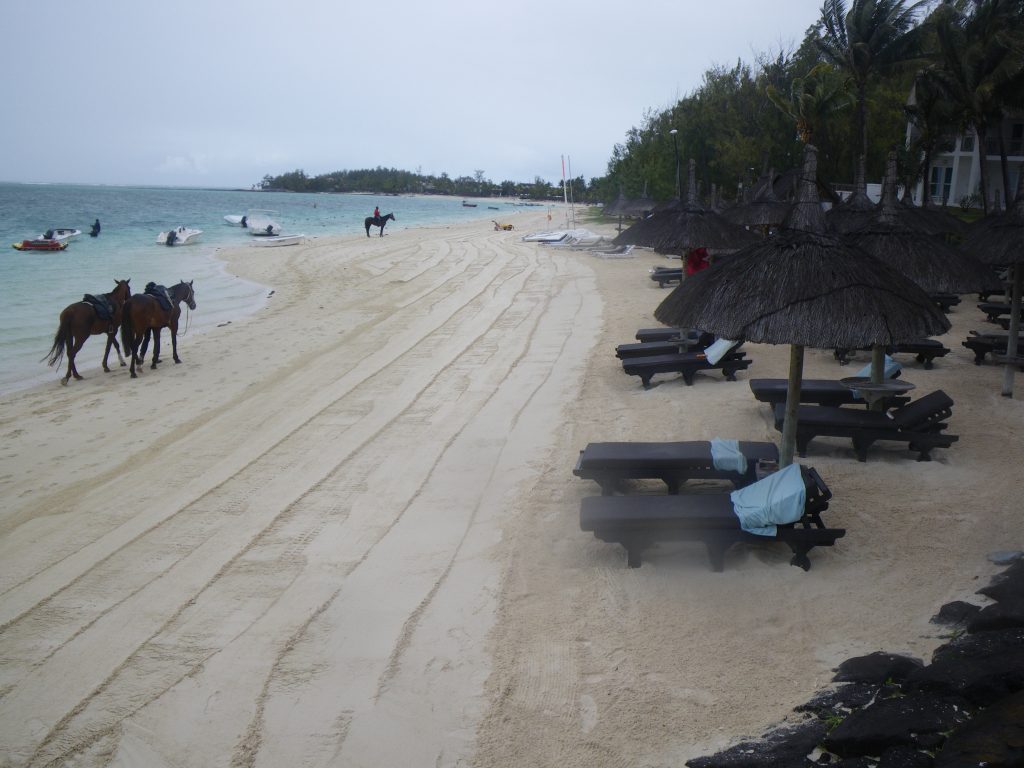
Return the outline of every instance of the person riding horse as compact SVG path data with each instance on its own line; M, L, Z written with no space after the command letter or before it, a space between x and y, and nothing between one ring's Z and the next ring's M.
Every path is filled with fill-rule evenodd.
M364 225L368 238L370 226L375 226L380 227L380 236L383 237L384 233L384 228L388 220L395 220L394 214L391 213L380 215L379 208L375 208L375 215L370 217L366 217L364 221Z

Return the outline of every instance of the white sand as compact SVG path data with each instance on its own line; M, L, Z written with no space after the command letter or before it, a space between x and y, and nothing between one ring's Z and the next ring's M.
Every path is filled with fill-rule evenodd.
M178 341L183 364L166 363L132 382L125 369L100 373L101 339L90 340L80 358L85 381L49 385L0 398L0 766L548 766L675 765L764 730L827 683L837 662L878 649L926 656L942 639L928 619L944 601L968 598L994 571L985 554L1021 546L1019 484L1024 404L999 397L1000 368L975 366L960 342L971 328L987 328L969 296L951 316L950 353L928 372L904 355L905 377L923 393L941 387L956 400L951 429L961 441L923 464L897 445L875 445L866 464L855 461L848 440L816 439L805 462L817 467L836 495L826 521L849 532L834 548L813 550L811 572L791 567L783 544L730 549L724 573L713 573L700 544L665 545L649 552L641 569L627 569L622 549L578 530L579 499L599 489L571 475L578 450L592 440L777 439L767 407L753 400L746 382L752 376L785 376L788 349L747 344L754 365L733 384L708 374L687 388L678 377L658 376L651 391L623 373L612 349L652 321L652 310L665 295L645 274L662 256L612 260L520 242L522 232L549 228L541 213L512 218L516 232L493 232L489 222L314 241L303 247L241 250L230 254L231 271L274 287L266 309L249 319ZM841 369L827 351L807 351L807 376L847 376L868 358Z

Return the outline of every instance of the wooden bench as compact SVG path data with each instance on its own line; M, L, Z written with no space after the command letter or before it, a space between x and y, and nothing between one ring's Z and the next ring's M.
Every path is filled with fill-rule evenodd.
M659 479L666 483L669 494L676 494L685 482L696 479L729 481L738 488L756 481L758 468L766 464L777 464L779 457L777 446L771 442L739 441L739 449L747 461L746 471L742 472L716 469L710 441L682 441L678 442L610 442L590 443L581 452L573 473L577 477L596 481L605 495L611 494L623 479Z
M660 288L664 288L667 283L674 282L682 283L682 268L657 267L650 271L650 280L658 282Z
M584 498L581 503L580 527L602 541L621 544L626 550L628 567L640 568L643 551L662 541L703 541L714 571L723 571L726 551L738 542L754 542L777 541L786 543L794 554L789 563L809 571L811 564L807 553L816 546L830 546L845 535L845 529L826 528L821 516L833 494L813 468L800 466L806 489L804 513L796 523L777 526L776 536L763 536L742 530L729 493L704 493L673 496L601 496Z
M704 371L720 370L728 381L736 381L735 372L747 369L752 361L745 358L745 352L730 352L716 364L710 363L702 353L686 353L668 354L631 358L627 358L622 361L623 371L629 375L640 376L644 389L649 389L652 377L659 373L680 373L688 387L693 384L697 372Z
M796 448L801 457L805 456L809 442L817 436L850 437L857 457L861 461L866 461L868 448L877 441L907 442L909 450L918 452L918 461L929 461L932 448L950 446L960 438L956 435L945 434L946 422L952 415L953 400L941 390L937 390L916 400L887 412L840 407L800 405L797 411ZM784 427L785 403L774 405L775 427L781 433Z
M948 355L951 350L935 339L922 338L914 341L892 345L885 347L885 353L891 356L902 353L915 355L916 362L923 363L924 369L932 369L934 358ZM848 363L854 350L847 348L835 348L834 355L843 366ZM859 347L858 351L870 351L872 347Z
M1006 353L1009 337L1008 333L1004 334L990 334L982 333L972 330L969 337L962 342L962 346L971 350L975 356L974 361L975 365L981 365L987 354L997 355ZM1017 356L1024 356L1024 337L1018 336Z

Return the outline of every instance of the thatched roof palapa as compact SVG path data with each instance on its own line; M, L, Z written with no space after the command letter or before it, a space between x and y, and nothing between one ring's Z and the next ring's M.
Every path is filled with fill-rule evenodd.
M774 169L770 169L768 176L768 182L762 186L762 191L752 200L737 205L722 214L724 218L734 224L741 226L750 226L764 228L775 227L782 223L789 212L791 205L779 199L775 194L773 180L775 176Z
M854 231L868 222L876 212L876 206L866 194L866 183L865 158L862 154L858 159L853 192L849 198L831 208L826 215L827 224L838 233Z
M778 235L748 247L686 279L656 309L655 318L668 325L699 328L721 337L765 343L792 345L789 388L781 454L782 465L793 462L799 383L802 378L803 348L859 347L870 344L878 349L873 379L881 381L881 347L946 332L950 324L924 291L882 262L845 243L838 236L824 232L824 215L815 191L816 149L808 144L805 150L804 178L798 200Z
M887 172L883 185L881 208L874 218L862 227L846 236L847 241L896 269L930 294L941 293L959 294L987 290L998 284L994 272L989 268L935 236L922 232L918 220L900 209L896 196L896 152L890 152L887 161Z
M740 227L733 225L717 214L700 206L697 200L695 176L695 162L691 159L689 165L688 199L683 203L660 210L621 233L613 242L617 245L626 245L630 244L650 247L662 253L681 255L696 247L706 247L710 253L730 252L757 240L756 236Z
M1012 397L1016 365L1024 364L1024 360L1017 357L1016 344L1020 328L1021 295L1024 284L1024 172L1018 183L1018 192L1012 207L983 230L970 233L962 246L965 251L984 263L1009 267L1011 271L1011 295L1007 350L1004 359L1003 396Z

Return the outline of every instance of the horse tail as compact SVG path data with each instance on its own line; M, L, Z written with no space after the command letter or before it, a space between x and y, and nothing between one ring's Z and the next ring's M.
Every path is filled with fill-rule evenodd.
M51 348L44 358L49 366L59 366L64 354L69 337L70 331L70 320L62 313L59 321L59 325Z
M121 327L121 337L123 352L127 355L133 348L133 341L134 333L131 316L130 300L125 302L122 308Z

